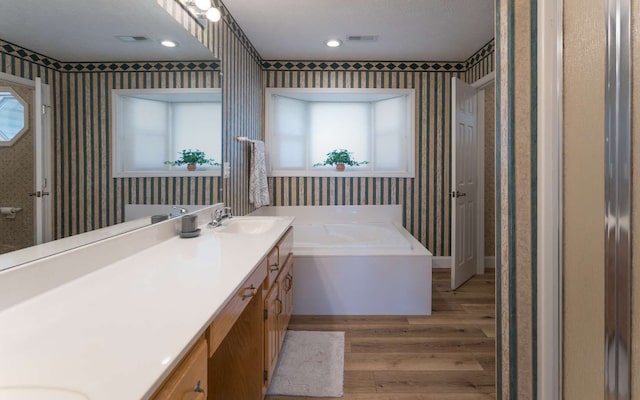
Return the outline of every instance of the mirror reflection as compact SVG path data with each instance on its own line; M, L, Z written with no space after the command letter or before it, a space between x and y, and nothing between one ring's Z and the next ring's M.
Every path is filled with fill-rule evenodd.
M125 223L129 206L174 205L192 206L213 204L219 201L221 187L220 168L213 164L220 162L221 135L210 130L199 134L198 142L174 140L157 159L163 163L159 168L125 176L115 174L115 152L113 92L121 90L215 90L217 98L221 99L220 62L173 14L182 10L171 5L161 5L155 0L126 1L128 18L123 18L112 0L97 0L74 4L74 14L51 14L47 9L67 7L62 0L52 0L49 8L42 8L38 0L7 0L3 5L3 27L0 37L0 82L3 92L16 91L25 102L29 126L11 146L0 146L0 207L21 209L10 218L0 215L0 250L0 270L149 224L149 217ZM182 148L203 150L207 160L216 160L189 172L187 166L168 166L164 161L176 161ZM183 129L194 130L222 126L220 102L215 106L197 112L199 119ZM158 145L148 138L138 138L140 144L148 149ZM178 45L171 49L160 45L166 39L173 39ZM192 119L192 110L183 110L181 119ZM96 14L101 18L82 18ZM38 23L23 24L27 19Z
M20 137L20 135L26 131L28 122L26 104L14 91L9 88L4 88L0 87L0 145L8 146Z
M113 90L114 130L114 176L119 177L152 176L193 176L198 172L208 175L220 174L222 114L221 100L221 89L151 89L149 90Z

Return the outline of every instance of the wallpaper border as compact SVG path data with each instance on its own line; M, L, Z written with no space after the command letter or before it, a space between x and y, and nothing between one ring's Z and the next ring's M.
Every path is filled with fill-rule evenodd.
M410 61L408 62L376 61L283 61L271 60L262 62L262 67L263 71L320 71L324 70L333 71L356 70L385 71L383 72L400 72L404 71L411 72L466 72L465 62L440 62Z
M484 45L478 50L473 54L464 62L467 70L471 69L477 64L483 61L487 57L493 55L495 52L495 38L492 38L488 43Z
M126 62L62 62L27 49L13 43L0 39L0 49L4 53L22 60L59 72L68 73L133 72L159 72L192 71L215 71L220 70L220 62L208 60L170 61L148 61Z

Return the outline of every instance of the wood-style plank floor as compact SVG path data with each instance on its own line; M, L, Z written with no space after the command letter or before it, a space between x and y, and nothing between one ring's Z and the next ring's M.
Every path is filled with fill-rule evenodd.
M493 270L485 275L476 276L456 291L450 290L450 275L448 270L433 270L433 313L430 317L394 316L293 316L289 330L345 331L345 355L344 400L486 400L495 398L495 277ZM267 400L285 400L310 399L306 397L268 396Z

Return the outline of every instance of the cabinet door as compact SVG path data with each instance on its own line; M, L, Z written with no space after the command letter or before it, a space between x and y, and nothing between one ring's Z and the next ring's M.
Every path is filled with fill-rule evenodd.
M161 387L152 398L152 400L203 400L207 399L207 389L208 385L207 376L207 344L203 337L196 343L187 355L171 374Z
M265 362L264 369L265 387L269 386L276 363L280 347L280 336L281 328L280 315L282 311L282 303L279 297L279 283L275 282L265 299L265 309L264 313L265 317L264 330L264 346Z
M207 400L220 400L243 399L252 400L261 398L263 393L262 381L263 373L263 329L261 324L263 307L261 288L258 293L249 300L244 310L224 339L219 345L209 362L210 371L209 375L210 393Z
M293 310L293 293L294 287L293 264L293 257L291 253L285 262L278 280L278 284L280 285L280 298L282 302L282 311L280 317L280 341L281 343L284 339L285 334L290 321Z

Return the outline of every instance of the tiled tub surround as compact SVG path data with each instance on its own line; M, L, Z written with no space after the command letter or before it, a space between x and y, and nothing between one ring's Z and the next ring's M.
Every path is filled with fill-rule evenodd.
M0 343L0 399L16 398L15 388L54 388L93 399L124 399L145 398L151 395L244 281L273 247L292 222L294 218L277 218L273 229L261 234L252 235L251 246L246 245L246 235L220 235L205 226L211 213L219 204L198 212L202 235L192 239L181 239L174 233L179 219L166 221L0 273L0 283L7 283L22 288L22 293L0 291ZM49 280L59 272L66 278L53 283Z
M369 206L302 206L262 207L251 215L295 216L293 250L296 269L296 290L294 294L294 314L305 315L431 315L432 254L402 226L402 205L373 205Z

